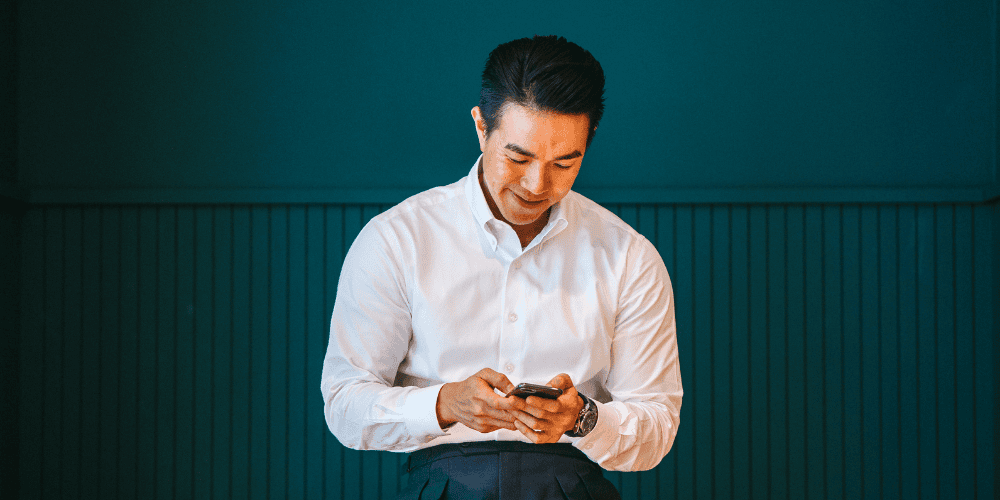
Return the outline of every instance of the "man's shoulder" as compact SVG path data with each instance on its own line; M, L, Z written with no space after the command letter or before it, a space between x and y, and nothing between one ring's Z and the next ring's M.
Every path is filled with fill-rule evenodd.
M571 191L562 201L566 202L566 208L572 212L573 221L580 229L589 230L601 235L615 237L631 242L637 239L641 239L644 237L617 215L610 210L575 191Z
M411 196L394 206L377 215L373 220L378 223L388 223L395 219L410 220L426 220L425 218L435 212L447 213L455 211L465 204L464 189L463 189L465 177L450 184L436 187L420 192Z

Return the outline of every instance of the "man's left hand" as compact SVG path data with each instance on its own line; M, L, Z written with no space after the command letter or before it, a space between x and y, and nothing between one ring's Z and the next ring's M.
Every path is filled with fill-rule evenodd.
M510 410L514 415L516 419L514 423L517 429L534 443L556 443L565 432L573 429L584 404L577 392L569 375L562 373L553 378L547 385L564 390L563 394L556 399L547 399L535 396L530 396L524 401L528 404L524 411Z

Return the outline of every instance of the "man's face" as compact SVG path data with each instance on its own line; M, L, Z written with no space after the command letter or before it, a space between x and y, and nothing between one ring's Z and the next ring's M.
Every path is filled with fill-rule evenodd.
M540 219L549 208L568 194L578 173L585 151L590 119L585 114L575 115L536 110L516 104L505 104L498 127L486 138L484 124L478 106L472 110L483 155L481 181L488 192L487 198L494 215L511 225L524 226L538 221L543 224L547 219Z

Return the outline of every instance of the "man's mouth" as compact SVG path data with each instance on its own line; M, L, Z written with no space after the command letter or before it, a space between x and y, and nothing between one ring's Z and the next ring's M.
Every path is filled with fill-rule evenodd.
M522 204L528 206L537 206L543 204L545 201L545 199L535 201L531 201L520 196L515 193L514 195L518 200Z

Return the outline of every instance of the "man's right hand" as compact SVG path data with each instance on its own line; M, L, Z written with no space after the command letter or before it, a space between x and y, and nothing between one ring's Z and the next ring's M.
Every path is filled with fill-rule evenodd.
M439 392L436 408L439 423L442 428L455 422L459 422L468 427L483 433L490 432L499 429L517 430L514 423L515 418L510 411L515 410L524 410L526 403L519 397L506 398L494 392L494 387L505 394L515 387L505 375L488 368L484 368L464 381L444 384Z

